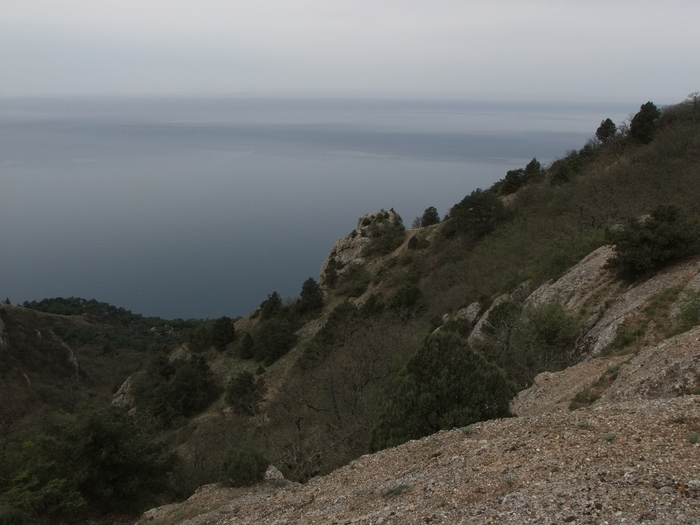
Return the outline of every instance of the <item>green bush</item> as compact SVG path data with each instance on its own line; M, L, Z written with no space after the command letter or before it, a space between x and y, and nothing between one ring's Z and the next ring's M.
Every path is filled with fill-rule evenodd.
M472 239L477 239L492 231L499 220L503 218L505 214L505 209L503 204L499 197L493 192L477 189L452 208L450 212L450 216L454 225L456 232L467 236Z
M417 285L411 284L400 287L391 300L389 306L394 309L411 310L418 302L422 296L422 291Z
M296 342L296 337L293 327L289 321L282 319L269 319L261 323L255 338L255 359L258 361L263 361L266 366L270 365L289 351Z
M219 395L219 389L214 380L207 362L203 355L195 354L188 360L182 360L171 363L166 355L160 354L150 360L144 373L136 377L133 384L133 391L137 406L145 410L161 427L172 426L179 418L192 416L206 409Z
M615 245L615 256L608 261L608 267L617 269L622 276L631 279L636 279L692 253L697 253L700 249L700 224L696 218L687 216L682 209L674 205L659 205L651 213L650 217L643 221L636 218L629 219L625 227L606 231L607 242Z
M700 324L700 291L690 290L684 290L682 297L679 314L678 315L674 329L674 333L682 333Z
M357 264L353 264L337 277L337 282L336 289L339 295L343 295L351 297L358 297L362 295L369 285L372 279L372 274L361 265Z
M252 485L262 480L269 463L260 453L252 449L238 448L232 448L226 455L222 465L222 482L228 485L236 487L247 486Z
M213 344L217 349L222 350L229 344L235 340L235 328L233 322L230 318L223 316L215 321L212 326L211 339Z
M0 525L24 525L29 523L30 517L24 512L18 509L11 507L0 509Z
M426 338L421 348L409 360L397 379L393 392L379 421L372 431L371 448L376 450L401 444L411 439L416 439L443 429L468 426L472 423L489 419L510 416L509 403L515 392L514 386L499 367L487 361L482 355L471 350L463 339L453 333L438 332Z
M260 377L256 379L252 373L244 371L237 374L231 378L226 392L225 399L228 404L238 413L246 415L254 415L259 411L259 406L267 391L264 378Z
M141 422L136 421L119 408L111 407L104 409L87 409L79 413L74 421L58 425L47 426L32 442L27 442L23 468L15 474L12 488L6 496L14 506L42 516L75 516L88 510L132 512L152 503L152 497L165 489L167 474L174 467L174 457L166 453L164 448Z
M254 357L254 341L252 336L249 332L245 332L241 342L239 350L239 354L240 358L245 359L250 359Z

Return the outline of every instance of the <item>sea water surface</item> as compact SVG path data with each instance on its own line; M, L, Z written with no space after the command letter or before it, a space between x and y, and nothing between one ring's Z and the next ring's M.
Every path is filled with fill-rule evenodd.
M489 187L510 169L522 167L534 157L545 163L583 146L602 120L609 117L619 123L634 110L634 104L606 105L491 103L450 100L322 99L305 98L283 99L247 97L217 98L10 98L0 99L0 296L14 303L57 296L95 298L139 313L167 318L197 318L245 315L275 290L285 297L297 296L305 279L318 276L320 266L335 241L353 230L360 215L394 207L407 226L429 206L435 206L442 216L473 189Z

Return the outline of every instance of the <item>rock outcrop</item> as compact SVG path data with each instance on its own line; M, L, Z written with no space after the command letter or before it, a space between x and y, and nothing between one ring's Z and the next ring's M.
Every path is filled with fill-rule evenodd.
M367 262L366 252L373 242L385 232L398 226L403 227L402 218L392 209L390 210L381 210L377 212L365 215L359 218L356 229L346 236L337 241L333 246L327 259L322 263L319 282L322 287L327 288L333 278L331 274L341 275L354 265L361 265Z

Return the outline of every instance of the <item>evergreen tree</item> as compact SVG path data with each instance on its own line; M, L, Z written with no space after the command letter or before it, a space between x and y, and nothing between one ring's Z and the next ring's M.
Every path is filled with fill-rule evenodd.
M416 439L444 429L459 427L483 420L509 416L509 403L515 392L514 386L497 365L490 363L481 355L471 350L463 339L456 334L448 332L439 332L428 337L418 352L411 357L400 374L386 408L378 423L372 430L371 448L375 450L398 445L412 439Z
M657 129L659 119L661 114L657 107L651 102L647 102L640 107L640 111L634 116L630 124L630 135L639 142L646 144L652 141Z
M420 226L425 227L440 223L440 218L438 212L436 208L431 206L425 210L420 220Z
M230 343L234 341L235 337L235 328L233 322L230 318L223 316L215 321L212 327L211 339L213 344L217 349L222 350Z
M299 308L300 312L313 311L322 308L323 304L323 293L318 283L313 278L309 278L303 283L300 295Z
M602 121L600 125L596 131L596 137L601 143L605 143L611 140L616 134L617 128L614 122L609 118Z

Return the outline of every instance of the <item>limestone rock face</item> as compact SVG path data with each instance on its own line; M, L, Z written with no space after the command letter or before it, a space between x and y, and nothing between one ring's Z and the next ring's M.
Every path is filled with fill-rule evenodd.
M393 209L379 211L359 217L356 229L346 236L339 240L334 244L328 257L321 266L319 282L322 287L329 288L329 276L332 271L340 275L353 265L363 265L366 261L365 253L367 249L377 237L381 236L383 231L402 224L402 218Z
M490 307L478 321L467 339L468 343L473 344L477 344L484 341L485 337L483 331L484 326L488 321L489 314L494 307L503 302L512 298L510 294L503 294L495 299Z
M617 403L642 399L670 398L694 392L700 387L700 327L696 327L686 332L655 345L644 348L621 369L616 379L601 396L599 403Z
M614 278L610 271L604 268L605 263L614 253L614 248L610 246L602 246L591 253L569 270L566 274L556 281L546 283L533 292L526 300L526 305L534 305L557 302L569 310L578 310L587 300L593 296L603 287L609 284Z
M473 302L465 308L458 310L455 316L458 320L462 320L468 322L471 326L475 325L479 317L482 308L481 304L477 302Z
M651 298L664 291L673 288L697 290L700 285L700 266L697 261L673 266L660 272L650 279L628 287L617 278L614 273L605 268L605 263L614 253L614 247L604 246L595 250L556 281L546 283L534 291L525 301L525 306L534 306L551 302L558 302L573 314L578 315L584 314L583 333L577 345L576 354L583 358L590 358L598 356L604 348L611 344L626 321L640 313Z
M127 378L114 395L112 400L112 404L124 408L129 408L133 407L135 401L131 392L132 382L133 375Z

